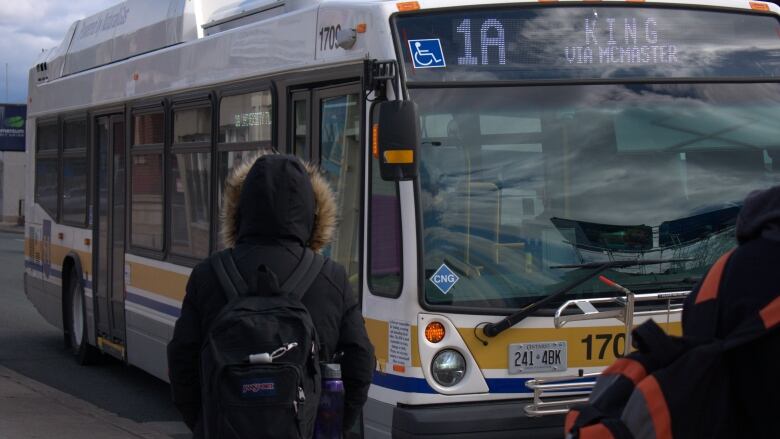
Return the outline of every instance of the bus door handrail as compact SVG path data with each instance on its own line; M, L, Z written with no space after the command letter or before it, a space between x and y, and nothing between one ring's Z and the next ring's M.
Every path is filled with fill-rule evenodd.
M691 291L676 291L641 294L635 294L627 290L625 296L576 299L567 301L556 310L554 317L554 328L561 328L571 322L607 319L616 319L624 323L625 337L624 356L630 352L631 338L635 318L642 317L665 316L668 324L673 314L681 314L683 306L682 302ZM588 399L588 395L593 389L597 378L602 372L583 373L581 369L579 375L574 375L532 379L526 382L526 387L533 391L533 402L523 407L528 416L541 416L567 413L573 405L585 403ZM635 303L650 301L666 301L666 308L635 311ZM576 393L572 396L564 398L560 397L563 392ZM609 309L599 310L598 306L609 306ZM579 313L570 313L578 309Z

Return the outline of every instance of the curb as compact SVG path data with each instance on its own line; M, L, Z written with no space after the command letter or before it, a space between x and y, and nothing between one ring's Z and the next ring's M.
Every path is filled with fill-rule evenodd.
M68 394L26 377L12 370L0 365L0 380L9 380L29 389L47 399L55 402L83 416L90 417L102 423L108 424L135 437L145 439L170 439L170 436L161 433L150 429L142 424L119 416Z

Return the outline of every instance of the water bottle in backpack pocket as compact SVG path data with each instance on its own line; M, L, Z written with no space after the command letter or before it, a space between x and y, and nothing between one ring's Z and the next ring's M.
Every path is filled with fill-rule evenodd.
M322 381L322 392L320 396L314 435L314 439L341 439L343 434L344 398L345 390L341 375L340 363L321 363Z

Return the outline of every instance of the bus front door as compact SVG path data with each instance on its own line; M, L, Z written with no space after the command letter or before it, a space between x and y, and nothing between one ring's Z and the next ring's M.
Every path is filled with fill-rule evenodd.
M95 199L94 230L96 255L93 256L95 293L97 340L98 346L104 351L122 359L125 359L125 312L124 308L125 288L124 280L126 164L125 122L123 115L111 115L96 118L94 142L95 162L97 168L95 184L96 188Z

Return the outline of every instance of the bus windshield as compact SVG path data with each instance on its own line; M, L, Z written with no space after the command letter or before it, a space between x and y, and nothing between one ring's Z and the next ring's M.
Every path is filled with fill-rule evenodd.
M519 308L586 274L583 270L558 266L616 260L682 259L686 261L605 271L606 276L638 292L688 290L718 257L736 244L734 230L741 202L750 191L779 183L776 161L780 156L780 83L765 82L718 84L613 84L451 88L441 87L410 88L411 97L419 107L421 120L420 191L426 303L434 305L504 309ZM612 294L607 287L594 279L573 290L567 298Z

